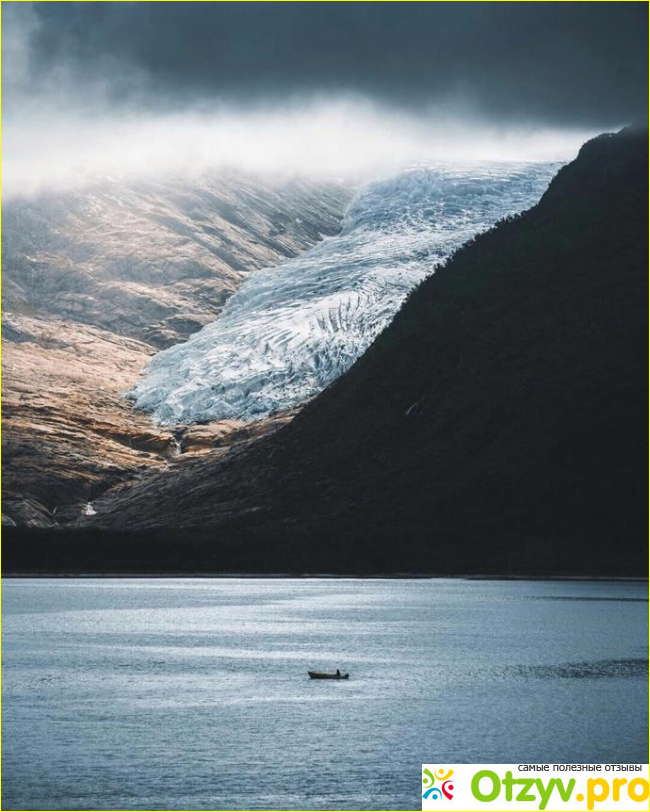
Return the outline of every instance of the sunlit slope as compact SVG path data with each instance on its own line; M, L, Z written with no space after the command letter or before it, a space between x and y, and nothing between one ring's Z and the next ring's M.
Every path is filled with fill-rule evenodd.
M79 322L142 340L160 349L184 339L215 319L225 303L251 272L296 256L324 236L339 232L341 213L350 195L340 182L314 182L296 178L278 180L225 171L196 177L166 173L154 179L122 181L108 178L92 187L66 192L52 192L3 200L2 258L3 276L3 324L13 315L22 313Z
M295 178L279 180L231 172L213 173L199 177L167 174L154 180L110 180L77 190L3 199L2 243L3 523L53 525L77 518L86 502L124 478L167 465L177 452L177 441L171 429L156 427L146 415L134 412L122 396L157 349L180 341L216 318L228 297L259 268L294 257L326 235L336 233L351 193L341 184ZM225 429L207 427L199 440L208 446Z

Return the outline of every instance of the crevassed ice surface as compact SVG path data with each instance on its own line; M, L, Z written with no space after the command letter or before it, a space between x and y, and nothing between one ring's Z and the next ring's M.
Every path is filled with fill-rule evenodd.
M485 163L452 167L430 166L413 168L389 179L377 181L364 188L350 205L339 235L326 239L298 258L253 274L229 301L218 319L183 343L156 354L130 395L136 407L151 412L158 422L168 424L234 418L253 420L290 407L321 391L350 367L394 316L410 290L427 276L460 245L501 218L525 210L537 202L561 163Z

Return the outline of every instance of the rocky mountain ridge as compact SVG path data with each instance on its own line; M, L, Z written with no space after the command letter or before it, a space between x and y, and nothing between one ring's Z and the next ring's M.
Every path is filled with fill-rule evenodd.
M3 206L2 253L3 285L2 319L3 427L3 520L6 524L52 526L75 520L96 495L126 478L177 464L179 444L191 455L215 447L242 425L240 420L197 427L190 439L185 429L155 427L147 417L132 410L123 397L157 349L181 341L217 317L224 303L250 273L299 254L326 235L336 233L351 192L340 183L313 183L298 179L273 181L226 173L207 177L124 183L113 181L82 191L7 201ZM279 417L255 428L260 434L285 420Z

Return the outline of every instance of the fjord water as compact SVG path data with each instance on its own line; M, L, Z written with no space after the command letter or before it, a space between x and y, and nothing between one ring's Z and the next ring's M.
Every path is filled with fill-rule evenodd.
M420 763L648 762L648 663L647 582L303 579L27 579L3 581L3 659L2 700L3 808L12 810L203 809L419 809ZM336 669L350 670L349 682L309 681L306 669Z

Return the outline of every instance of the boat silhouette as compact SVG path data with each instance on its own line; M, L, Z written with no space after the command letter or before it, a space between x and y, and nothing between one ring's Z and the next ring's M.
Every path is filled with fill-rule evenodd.
M349 679L349 673L342 673L338 670L334 673L323 672L317 671L313 671L309 670L307 673L311 679Z

